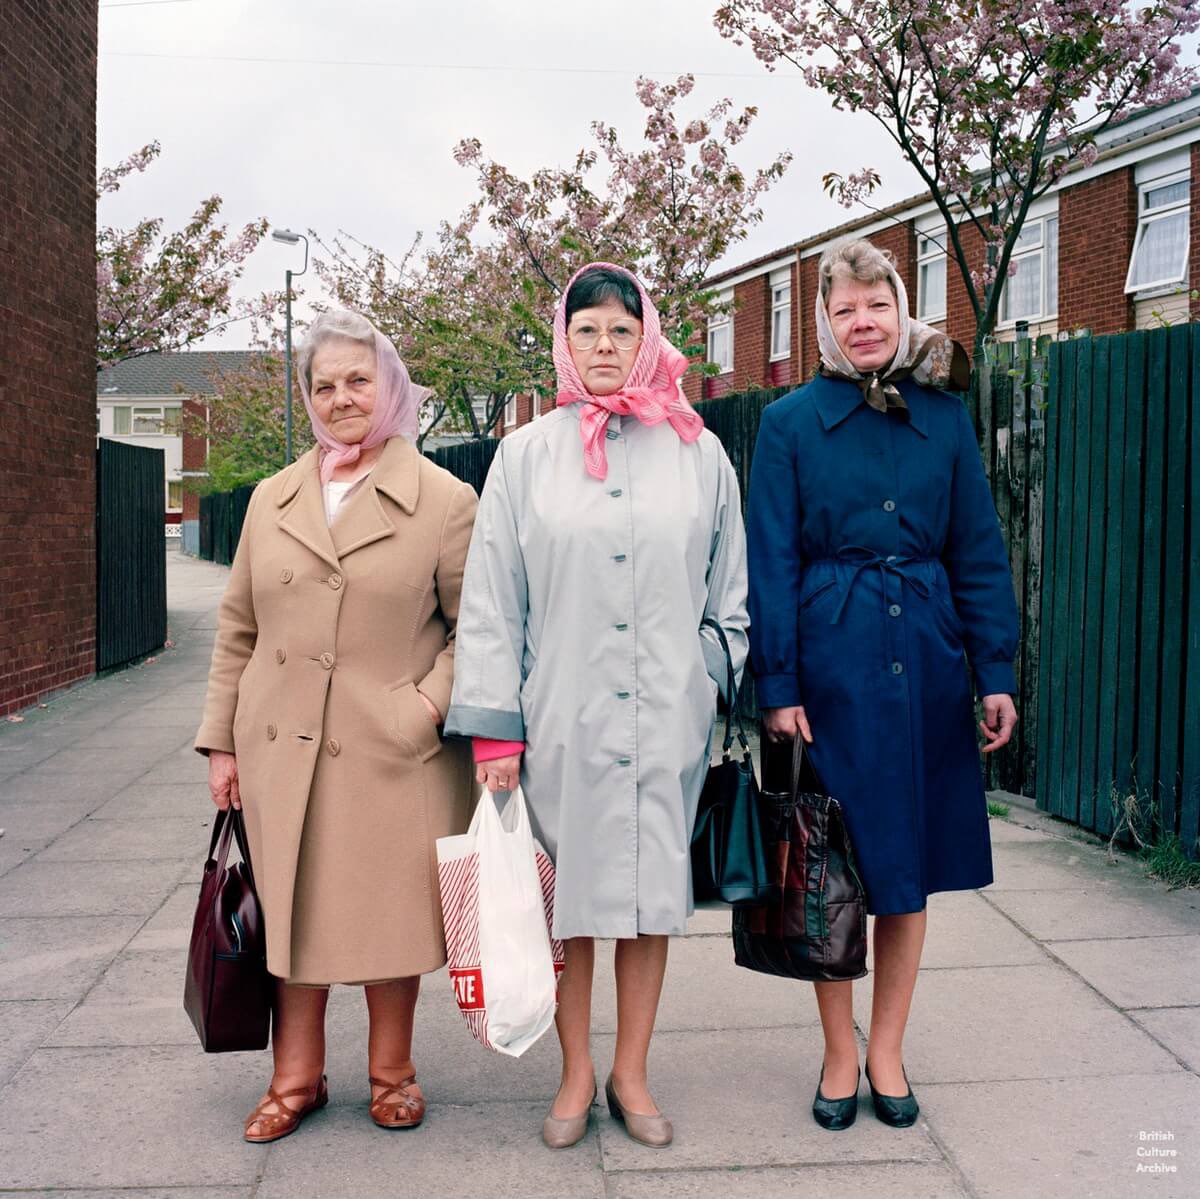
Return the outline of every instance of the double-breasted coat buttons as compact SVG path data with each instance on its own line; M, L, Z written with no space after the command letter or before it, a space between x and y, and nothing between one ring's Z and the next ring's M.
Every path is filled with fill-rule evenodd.
M334 590L340 589L343 585L343 577L337 573L333 573L328 577L327 581L330 588Z
M267 726L266 733L268 740L274 740L277 736L277 726L273 723L269 723Z
M289 583L294 578L293 570L290 568L283 568L280 573L280 581L285 584Z
M333 653L326 651L321 654L319 658L320 663L326 670L330 669L334 666L335 658Z
M330 755L335 757L339 755L341 751L340 742L334 738L328 739L326 747Z
M275 652L275 656L277 663L282 664L286 661L286 651L282 648L278 648Z

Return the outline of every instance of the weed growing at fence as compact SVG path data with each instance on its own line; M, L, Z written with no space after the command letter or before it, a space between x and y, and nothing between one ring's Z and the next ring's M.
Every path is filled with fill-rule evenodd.
M994 801L989 800L987 803L987 812L990 817L1005 818L1009 815L1010 809L1009 805Z
M1163 882L1171 888L1200 888L1200 861L1190 858L1180 838L1173 833L1163 834L1159 826L1156 809L1148 793L1139 789L1135 779L1124 795L1114 786L1109 794L1114 826L1107 847L1109 858L1115 860L1115 844L1122 835L1136 847L1136 855L1145 868L1147 876Z

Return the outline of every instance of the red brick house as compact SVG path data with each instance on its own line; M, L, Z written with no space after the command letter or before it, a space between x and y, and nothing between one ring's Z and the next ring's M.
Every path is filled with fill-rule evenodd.
M1200 285L1200 89L1184 100L1138 114L1105 131L1094 165L1072 171L1031 207L1014 255L1018 272L1006 282L995 337L1014 339L1021 321L1033 336L1087 329L1098 335L1185 321L1197 311L1188 291ZM909 294L915 316L946 330L969 349L974 341L974 320L957 264L945 258L944 222L926 193L803 240L713 277L710 283L732 303L732 312L708 322L708 360L724 368L714 377L687 376L684 389L693 401L758 386L797 384L812 376L818 361L813 311L820 255L832 243L850 236L866 237L892 253ZM966 225L959 227L969 254L981 251L979 235Z
M56 5L6 4L0 46L0 325L0 659L0 715L8 714L95 672L96 611L94 378L96 325L95 210L97 11L95 0L64 0Z

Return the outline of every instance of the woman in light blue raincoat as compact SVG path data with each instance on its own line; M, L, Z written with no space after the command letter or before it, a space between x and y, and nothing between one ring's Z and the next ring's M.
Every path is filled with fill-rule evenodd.
M590 264L571 280L554 319L554 358L559 388L557 410L503 438L483 491L466 569L457 632L455 685L445 732L474 737L479 780L499 791L521 783L537 834L557 864L554 935L567 943L556 1022L563 1051L563 1082L542 1134L552 1148L582 1139L596 1085L588 1038L595 937L616 938L618 1032L607 1101L632 1137L649 1145L668 1144L673 1132L646 1089L646 1060L666 963L668 935L682 934L692 909L689 842L707 766L718 691L727 683L724 654L706 618L722 625L740 673L747 647L745 548L737 479L723 449L683 397L679 384L687 360L661 336L658 314L635 275L611 264Z

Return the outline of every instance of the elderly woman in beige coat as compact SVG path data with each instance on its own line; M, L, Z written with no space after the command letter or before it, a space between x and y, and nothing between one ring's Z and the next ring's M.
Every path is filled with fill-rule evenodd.
M442 740L438 729L449 707L461 580L476 507L474 490L423 457L412 444L423 389L413 385L392 344L358 314L341 311L318 316L299 351L296 372L319 445L292 465L258 485L252 497L219 618L205 711L195 748L209 757L209 785L217 807L242 807L265 920L269 972L278 978L273 1027L274 1074L265 1096L246 1122L246 1140L268 1142L293 1132L305 1115L326 1103L324 1020L329 984L363 984L371 1022L368 1051L372 1118L384 1128L413 1127L425 1114L412 1060L412 1026L420 976L446 962L435 859L435 838L465 831L473 793L469 746Z

